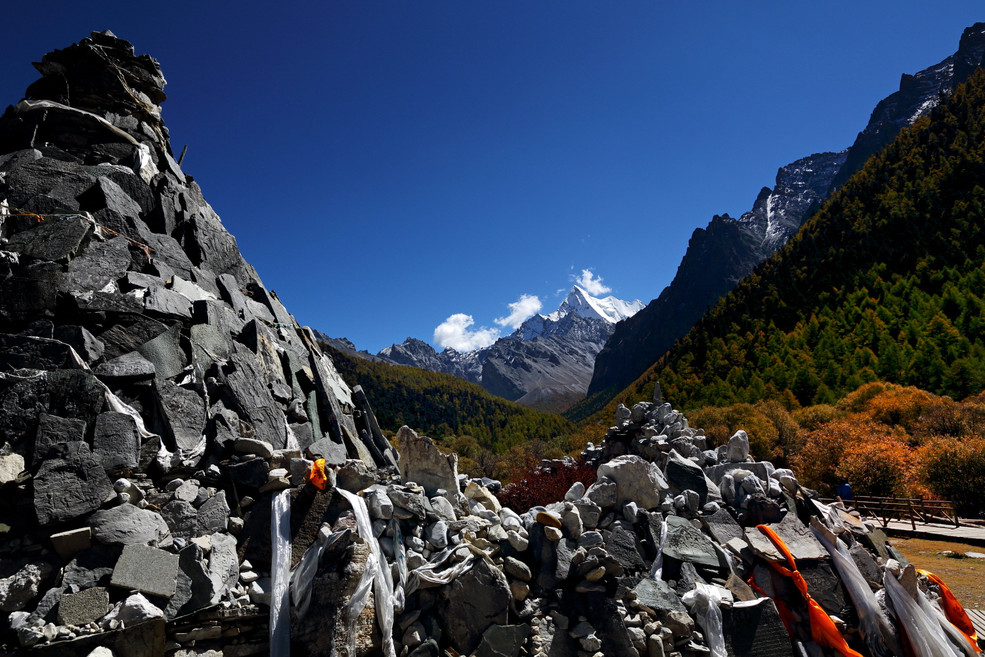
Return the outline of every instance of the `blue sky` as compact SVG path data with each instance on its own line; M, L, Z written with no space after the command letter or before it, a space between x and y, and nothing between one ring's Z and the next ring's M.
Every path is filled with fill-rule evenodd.
M575 0L328 2L157 3L152 11L134 2L49 2L41 12L22 2L4 10L5 38L0 60L0 104L14 104L37 76L29 62L106 27L159 60L168 82L164 114L176 153L188 144L183 169L194 177L268 288L273 288L300 322L374 352L409 335L430 341L443 321L448 344L509 333L517 317L541 304L544 312L554 310L574 281L599 282L619 298L649 301L672 279L692 231L722 212L737 216L750 208L761 187L773 185L777 168L808 154L849 147L877 101L897 89L901 73L914 73L955 52L962 29L985 17L981 1L925 2L584 2Z

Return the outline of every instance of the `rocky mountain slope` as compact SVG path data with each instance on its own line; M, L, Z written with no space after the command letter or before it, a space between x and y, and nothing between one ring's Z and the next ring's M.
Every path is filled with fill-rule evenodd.
M611 296L602 298L592 296L576 284L555 311L547 315L534 314L510 335L499 339L490 347L463 353L450 349L437 352L427 343L413 338L381 350L376 357L389 362L450 374L481 385L491 393L533 408L551 411L560 411L584 397L594 367L595 357L619 322L631 316L643 307L640 301L627 302ZM364 358L362 351L349 354Z
M779 169L774 189L763 188L752 209L737 220L726 215L714 217L706 229L696 229L673 281L642 311L619 326L598 356L587 394L606 397L627 386L668 349L726 292L787 241L827 196L863 165L867 158L890 142L901 130L935 105L940 95L951 91L982 63L985 52L985 23L979 23L964 30L956 54L914 75L902 76L900 90L878 103L865 129L847 151L810 156Z
M830 404L867 382L879 379L961 399L985 390L985 300L985 230L981 221L985 200L985 146L980 136L985 133L985 69L979 69L960 87L873 158L824 203L822 207L783 248L744 279L641 377L618 395L619 402L648 397L656 382L685 408L772 399L803 405Z

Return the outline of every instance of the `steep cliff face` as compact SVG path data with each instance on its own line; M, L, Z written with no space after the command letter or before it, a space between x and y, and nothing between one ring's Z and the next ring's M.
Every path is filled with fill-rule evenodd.
M985 54L985 23L978 23L963 32L957 53L914 75L903 75L899 90L877 104L866 127L847 151L809 156L779 169L774 189L763 188L751 209L736 220L726 215L714 217L706 229L696 229L673 281L644 310L619 326L598 356L588 392L589 396L607 390L620 390L637 378L679 338L739 280L783 245L828 195L861 167L870 156L892 141L900 131L936 105L941 94L949 93L983 62Z
M805 157L778 170L774 189L762 188L752 208L736 220L728 215L715 216L706 228L695 229L674 279L658 297L637 314L616 326L612 336L597 356L588 395L611 388L620 389L636 378L677 340L712 306L742 278L789 239L827 194L835 175L845 160L846 153L824 153Z
M864 164L867 159L895 139L901 130L926 113L939 102L939 97L950 92L985 62L985 23L977 23L963 31L957 52L942 61L913 75L903 74L900 81L899 90L879 102L874 109L866 126L859 134L849 150L846 162L833 181L833 188L839 187Z

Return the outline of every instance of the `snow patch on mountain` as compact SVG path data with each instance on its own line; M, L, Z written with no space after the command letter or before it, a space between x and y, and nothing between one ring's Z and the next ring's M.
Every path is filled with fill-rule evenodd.
M633 315L644 307L643 303L638 299L631 302L622 300L612 296L601 298L593 296L576 284L556 311L544 317L553 321L557 321L569 314L576 314L587 319L599 319L614 324Z

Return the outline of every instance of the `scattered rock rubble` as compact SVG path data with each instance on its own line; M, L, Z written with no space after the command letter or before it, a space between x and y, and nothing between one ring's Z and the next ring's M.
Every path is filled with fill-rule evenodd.
M156 62L109 33L97 33L36 65L43 76L0 121L0 437L0 601L2 654L156 656L287 654L323 655L630 656L832 655L814 643L800 581L835 630L864 655L893 655L902 638L927 635L932 648L969 655L937 610L942 587L915 572L882 533L839 505L822 505L790 472L751 458L744 431L714 450L680 412L659 401L618 409L615 427L584 456L598 468L595 484L573 486L562 500L519 514L499 504L496 482L458 475L457 460L405 426L390 445L379 430L365 393L343 383L307 328L300 328L242 257L197 187L173 159L160 115L164 81ZM777 566L792 567L781 550L788 549L803 580L788 579Z

